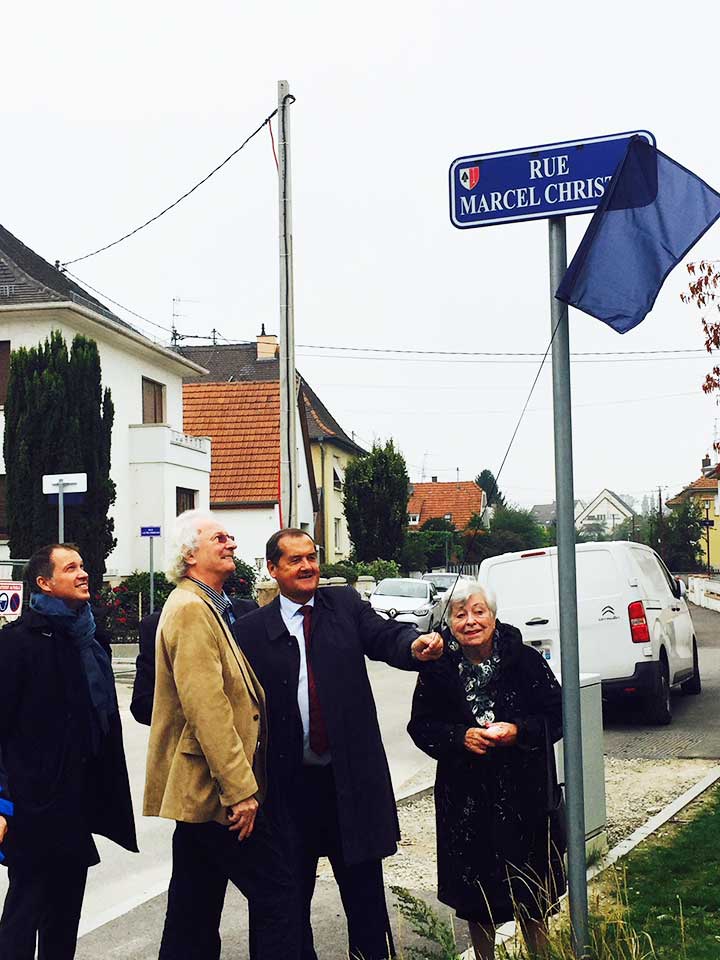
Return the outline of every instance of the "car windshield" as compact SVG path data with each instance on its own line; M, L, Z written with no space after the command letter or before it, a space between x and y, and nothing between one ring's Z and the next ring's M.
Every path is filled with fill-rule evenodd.
M443 592L452 586L453 586L457 578L457 574L434 574L430 576L426 574L423 579L433 583L437 590Z
M376 595L383 596L404 597L418 599L426 599L428 590L427 584L420 581L416 581L400 579L385 579L380 582L375 591Z

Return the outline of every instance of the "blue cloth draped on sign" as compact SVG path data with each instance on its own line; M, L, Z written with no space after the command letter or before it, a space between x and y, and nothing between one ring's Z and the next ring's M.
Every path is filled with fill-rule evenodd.
M720 215L720 194L691 172L641 138L633 137L556 293L557 298L603 321L622 334L640 323L651 309L666 277Z

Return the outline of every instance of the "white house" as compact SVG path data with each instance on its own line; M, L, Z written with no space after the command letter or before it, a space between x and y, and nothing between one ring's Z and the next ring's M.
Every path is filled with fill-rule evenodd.
M111 452L111 476L117 487L116 501L110 512L115 520L116 547L107 560L107 575L114 577L148 569L148 542L140 536L140 526L161 526L163 535L178 512L193 507L208 508L211 453L209 438L183 434L183 376L206 373L204 368L174 351L154 343L112 313L94 297L0 226L0 427L4 432L4 411L11 349L38 345L54 330L61 332L69 345L76 334L82 334L96 341L101 359L103 386L110 388L115 411ZM5 465L0 452L0 523L5 524ZM164 536L155 541L155 567L160 570L164 562ZM7 556L7 525L0 532L0 542Z
M588 525L599 524L604 528L604 532L609 534L625 521L633 516L634 511L624 500L611 490L604 488L576 517L576 527L581 530Z
M212 470L210 480L210 506L213 511L222 515L226 528L237 540L237 556L259 569L263 569L266 540L287 521L280 516L279 497L280 431L280 393L278 380L260 382L186 383L184 387L184 428L190 433L208 435L212 441ZM299 527L313 535L318 511L318 500L304 403L298 395L296 418L298 481L296 490Z

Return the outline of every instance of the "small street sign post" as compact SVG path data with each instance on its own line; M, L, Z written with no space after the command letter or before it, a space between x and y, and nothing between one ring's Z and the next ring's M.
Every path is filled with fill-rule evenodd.
M140 536L149 538L149 563L150 593L149 612L151 615L154 611L154 564L153 547L154 539L161 536L161 526L142 526L140 529Z
M716 522L712 519L701 519L699 522L702 527L713 528Z
M65 539L64 530L64 496L66 492L83 493L87 491L87 473L66 474L55 475L43 475L42 479L44 495L58 495L58 542L63 543Z
M584 799L577 612L569 335L567 305L554 297L567 268L566 215L592 213L597 208L632 137L639 135L655 146L654 134L641 130L605 136L461 157L453 161L449 169L450 220L457 229L464 229L504 224L519 220L548 219L550 299L553 392L559 604L563 714L563 735L568 858L568 883L573 952L578 959L589 956L590 948L586 868Z

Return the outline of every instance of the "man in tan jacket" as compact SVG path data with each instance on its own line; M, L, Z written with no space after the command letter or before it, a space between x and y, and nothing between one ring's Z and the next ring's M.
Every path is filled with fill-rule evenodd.
M299 956L295 890L283 854L264 817L266 715L263 689L230 632L233 616L231 604L222 587L234 568L235 540L212 515L190 510L176 518L168 577L177 584L162 610L157 632L155 693L148 751L144 814L177 820L173 843L173 869L159 960L217 960L220 955L219 920L228 879L247 897L253 921L250 948L251 960L291 960Z

